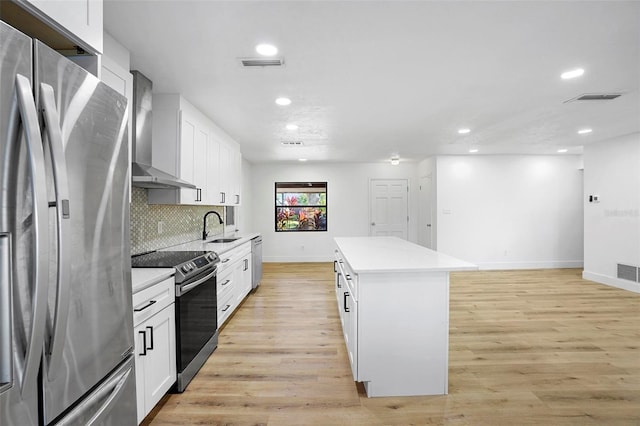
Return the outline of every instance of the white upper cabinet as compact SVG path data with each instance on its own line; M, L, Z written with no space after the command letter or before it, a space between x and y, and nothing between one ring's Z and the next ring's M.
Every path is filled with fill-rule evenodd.
M148 203L153 204L216 205L238 205L241 180L240 170L234 166L240 156L240 152L235 142L223 139L230 139L205 116L181 96L176 94L153 94L153 166L195 185L197 189L148 189Z
M103 0L17 0L16 2L48 25L75 42L80 47L93 54L101 54L103 50Z
M220 152L222 143L217 140L214 133L212 131L209 136L209 142L207 152L207 196L208 204L213 205L222 205L223 201L220 178L220 170L221 156Z
M240 204L240 192L242 175L240 166L241 162L241 154L237 145L227 142L219 142L219 152L218 181L219 185L218 190L218 197L216 204L235 206Z
M233 150L232 153L232 162L231 160L232 169L230 175L234 177L231 183L230 190L231 188L232 199L230 200L232 205L237 205L241 204L242 171L241 169L242 159L241 154L239 150Z
M170 172L183 180L184 180L197 186L195 182L195 178L196 172L195 167L196 147L196 136L199 132L196 121L183 111L179 111L179 131L180 137L176 142L177 144L176 149L179 153L179 168ZM180 196L176 203L185 204L194 204L199 198L200 187L196 189L179 189Z

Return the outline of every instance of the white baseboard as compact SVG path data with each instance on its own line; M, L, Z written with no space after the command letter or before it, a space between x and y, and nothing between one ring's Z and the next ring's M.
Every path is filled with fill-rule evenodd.
M548 261L502 262L476 262L480 270L507 270L530 269L545 269L568 268L582 268L585 263L581 260L574 260L570 261Z
M626 290L637 293L640 293L640 284L630 281L591 272L583 271L582 276L583 279L592 281L614 287Z
M333 262L334 259L330 256L294 256L296 257L288 256L263 256L263 262L268 263L270 262L285 263L314 262Z
M543 269L566 268L583 268L583 260L575 260L573 261L543 261L521 262L494 262L476 263L480 270L506 270L529 269ZM264 256L262 262L279 262L283 263L306 262L333 262L333 257L329 256Z

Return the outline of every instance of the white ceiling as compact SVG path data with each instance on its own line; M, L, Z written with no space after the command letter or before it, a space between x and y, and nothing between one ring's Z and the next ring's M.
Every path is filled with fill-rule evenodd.
M435 154L466 154L470 148L479 148L479 154L556 154L559 148L567 148L569 153L580 153L585 144L640 131L640 2L572 2L389 1L170 1L104 0L105 30L131 51L131 65L152 79L155 93L180 93L240 143L243 156L252 162L294 161L303 156L311 161L383 161L397 153L403 161L418 161ZM266 42L277 45L286 62L283 68L242 69L237 58L256 57L255 45ZM583 93L618 92L625 94L615 100L563 103ZM561 72L579 67L586 69L582 77L569 81L560 79ZM283 95L293 100L289 107L278 107L273 101ZM304 147L284 147L280 141L303 140ZM287 122L300 125L294 133L284 129ZM592 127L592 134L577 135L578 128ZM457 128L470 127L469 135L458 135Z

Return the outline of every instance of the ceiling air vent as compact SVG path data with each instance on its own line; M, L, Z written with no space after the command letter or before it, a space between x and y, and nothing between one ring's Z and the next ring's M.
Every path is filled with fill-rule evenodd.
M279 67L284 66L284 58L239 58L241 66L246 67Z
M616 99L618 97L622 95L622 93L591 93L589 94L583 94L574 98L565 101L565 103L577 101L599 101Z
M302 146L305 144L301 141L281 141L281 144L284 146Z

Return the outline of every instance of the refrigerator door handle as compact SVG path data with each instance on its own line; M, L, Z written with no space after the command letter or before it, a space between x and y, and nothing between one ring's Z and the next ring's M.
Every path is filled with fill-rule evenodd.
M12 345L12 305L11 301L12 293L12 270L11 247L11 233L0 233L0 394L13 386Z
M111 382L105 385L107 392L112 392L100 409L87 421L87 426L100 425L105 416L115 407L115 403L119 398L120 394L125 387L126 382L134 370L130 367L118 376L114 377Z
M32 299L32 308L31 331L25 355L25 362L24 373L22 377L21 390L23 397L27 388L26 383L35 382L39 369L43 341L46 323L49 265L48 214L47 187L45 172L45 162L37 113L29 79L20 74L16 74L16 93L20 115L23 125L31 174L31 183L33 195L33 221L35 240L33 248L33 275L35 284Z
M49 84L40 83L40 95L45 127L51 159L56 201L57 253L57 268L56 299L52 330L48 347L45 351L49 357L49 361L47 374L49 381L53 381L59 369L66 337L70 295L71 271L71 249L68 239L70 233L69 188L66 158L64 152L59 115L56 107L54 89Z

